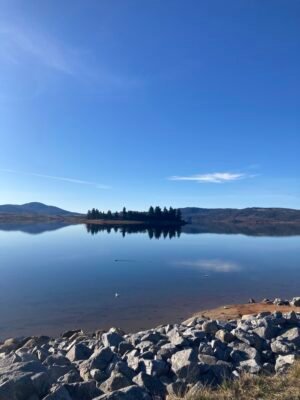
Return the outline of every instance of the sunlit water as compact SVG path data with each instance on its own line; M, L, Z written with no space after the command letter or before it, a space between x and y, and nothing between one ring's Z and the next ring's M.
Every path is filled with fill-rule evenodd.
M29 335L45 334L56 335L67 329L80 327L88 331L117 326L129 331L153 327L162 323L179 321L187 318L194 312L214 306L247 301L250 296L259 299L276 296L289 297L300 295L300 236L284 237L253 237L240 235L196 234L182 233L180 237L150 240L146 233L131 234L124 237L119 233L100 232L94 235L88 234L85 226L79 225L35 235L16 231L0 231L0 338Z

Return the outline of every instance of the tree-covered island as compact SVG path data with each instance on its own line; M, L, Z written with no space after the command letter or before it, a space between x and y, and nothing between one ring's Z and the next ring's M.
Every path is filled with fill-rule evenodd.
M88 210L86 217L88 221L111 222L115 222L119 224L123 222L142 223L152 225L157 225L161 224L168 225L168 224L173 225L180 225L184 224L181 213L180 209L175 209L171 207L167 209L165 206L162 210L159 206L153 207L151 206L148 211L134 211L128 210L124 207L122 211L118 212L107 211L107 212L100 211L94 207L92 210Z

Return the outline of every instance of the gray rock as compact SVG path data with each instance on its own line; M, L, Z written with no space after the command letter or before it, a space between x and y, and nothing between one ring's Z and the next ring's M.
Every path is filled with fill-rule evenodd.
M216 321L212 320L208 320L210 321L205 321L202 325L202 330L206 333L210 334L215 335L215 334L219 329L218 325L217 325Z
M141 360L140 363L140 368L149 375L159 377L165 375L167 375L169 371L169 366L165 361L161 360Z
M200 353L198 356L199 361L204 364L211 365L215 365L217 362L217 358L213 356L209 355L203 354Z
M96 381L96 382L101 383L105 381L108 377L107 373L98 369L92 369L88 375L88 377L90 377Z
M174 327L173 329L167 332L167 335L171 344L175 346L184 346L189 344L188 340L182 336L182 335L177 328Z
M110 331L108 332L103 334L102 336L102 340L105 347L117 347L120 343L124 341L124 337L122 336L118 333L114 331Z
M43 400L74 400L70 397L69 393L65 387L61 386L53 388L53 389L50 394L43 398Z
M285 332L281 335L281 338L295 344L296 346L300 346L300 328L294 327L296 328L292 328Z
M284 300L280 298L275 298L273 302L274 305L282 306L283 305L289 305L289 301L288 300Z
M64 375L60 376L57 380L57 382L62 383L74 383L82 381L81 377L78 371L76 370L71 370L71 371L67 373Z
M183 398L186 394L188 390L188 386L187 385L184 381L180 380L178 380L174 382L167 385L166 389L169 396L172 398L172 397L177 398Z
M279 337L279 338L271 343L271 349L273 353L277 354L284 355L292 353L296 351L296 348L294 344L283 340L283 339Z
M50 388L51 384L49 376L46 372L42 372L31 376L31 380L34 387L35 387L36 393L37 393L39 397L44 397L48 392Z
M48 367L48 374L51 382L57 382L59 378L69 373L73 370L73 366L69 365L68 366L64 365L52 365Z
M235 328L231 333L241 341L252 347L256 348L257 350L261 350L263 347L263 339L256 334L252 332L247 332L240 328Z
M290 303L291 305L296 307L300 307L300 297L294 297Z
M102 370L106 368L112 359L114 355L113 351L108 347L104 347L94 352L88 361L90 362L90 369L98 369Z
M164 398L164 397L166 393L166 389L165 387L158 378L149 375L143 372L140 372L135 378L134 376L133 382L137 384L139 386L144 388L155 398L159 397L160 398Z
M167 343L160 347L160 348L157 353L157 357L162 359L167 360L175 353L179 350L178 349L175 345L171 343Z
M68 352L66 355L66 359L67 358L72 362L80 360L84 360L88 359L91 355L92 354L92 350L84 344L83 343L79 343L74 345L73 346Z
M160 340L164 339L164 336L161 334L157 332L150 332L141 337L141 341L149 341L155 344L159 342Z
M0 385L0 400L28 400L32 396L37 396L37 391L28 374L20 374L13 377Z
M132 385L132 381L127 377L124 375L118 372L112 372L111 376L105 381L100 385L100 389L104 392L106 393L118 390Z
M260 364L256 361L253 359L249 359L251 360L241 361L241 362L238 368L238 370L249 373L254 374L258 374L261 370L262 369Z
M276 360L275 369L276 372L279 373L284 372L294 363L296 358L295 355L279 355Z
M99 396L104 393L98 388L97 389L96 382L94 381L89 381L85 382L80 382L68 384L63 385L67 390L72 400L91 400L98 396Z
M133 350L134 348L132 344L128 342L124 341L123 341L119 343L118 348L118 353L122 355Z
M16 350L24 345L28 339L29 338L20 338L22 339L16 338L8 338L10 339L6 339L3 344L0 345L0 353L4 353L7 354L11 352L12 351Z
M67 338L67 339L71 338L75 334L83 334L83 331L81 329L77 329L75 330L71 330L65 331L62 335L61 334L62 338Z
M114 364L110 364L106 371L109 374L113 373L111 372L116 372L120 373L124 375L130 380L135 376L135 372L128 366L126 362L122 361L118 361Z
M43 364L47 366L57 365L62 366L68 366L71 364L69 359L63 356L64 355L55 354L47 357Z
M196 350L191 349L185 349L187 350L182 350L174 354L171 358L171 366L172 370L176 375L180 379L185 379L189 382L195 383L199 377L200 371L201 373L200 367L198 363Z
M232 342L235 338L233 334L232 333L227 331L223 329L219 329L215 334L216 339L217 339L224 343L228 343Z
M151 398L149 394L143 389L138 386L132 386L107 394L105 394L101 396L94 399L95 400L151 400Z

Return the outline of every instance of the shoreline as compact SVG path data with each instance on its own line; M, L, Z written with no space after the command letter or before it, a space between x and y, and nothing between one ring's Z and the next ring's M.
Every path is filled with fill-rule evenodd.
M29 400L133 400L161 400L184 398L188 393L196 394L204 388L216 388L226 380L233 381L244 376L270 376L287 372L300 356L300 297L296 297L287 305L285 300L275 299L276 304L256 303L226 306L200 312L183 323L161 325L155 328L127 334L118 328L114 328L87 333L79 329L64 332L59 337L37 336L7 339L0 347L0 399ZM255 315L244 315L240 318L230 318L241 311L250 312L255 311ZM215 318L221 316L223 320Z

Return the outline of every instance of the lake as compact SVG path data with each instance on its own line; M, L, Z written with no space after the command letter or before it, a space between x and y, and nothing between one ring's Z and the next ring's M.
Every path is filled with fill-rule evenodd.
M247 302L250 297L258 299L280 297L289 298L300 295L300 236L273 237L247 236L240 234L181 233L173 235L141 233L122 234L114 231L87 231L86 225L60 226L55 231L52 224L47 232L43 227L34 225L20 231L16 225L10 230L0 230L0 338L42 334L57 335L66 329L81 328L89 331L117 326L127 331L133 331L156 326L163 323L180 321L188 318L191 314L200 310L226 304Z

